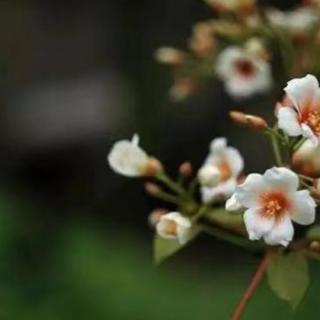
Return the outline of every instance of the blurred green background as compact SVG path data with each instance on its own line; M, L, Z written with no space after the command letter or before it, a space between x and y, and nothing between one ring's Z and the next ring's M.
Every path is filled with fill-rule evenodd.
M272 163L266 142L260 137L252 137L252 143L247 143L247 132L230 125L226 110L236 105L243 110L272 116L271 102L265 97L237 104L225 95L220 84L210 86L201 94L181 104L170 104L167 94L170 81L169 73L153 61L153 52L158 46L169 45L184 47L193 23L212 16L211 12L201 0L81 1L11 1L0 2L0 146L1 150L0 235L0 319L110 319L114 320L175 319L228 319L260 258L204 235L160 267L154 268L152 261L152 232L147 225L147 216L154 207L164 204L146 198L138 181L116 176L107 166L106 155L113 142L139 132L144 148L161 159L172 173L182 161L189 160L199 167L206 154L209 141L216 136L226 136L245 156L247 170L263 170ZM318 265L311 264L313 282L303 303L294 313L285 303L277 299L264 282L246 311L244 319L317 319L320 287ZM280 6L294 5L291 1L283 1Z

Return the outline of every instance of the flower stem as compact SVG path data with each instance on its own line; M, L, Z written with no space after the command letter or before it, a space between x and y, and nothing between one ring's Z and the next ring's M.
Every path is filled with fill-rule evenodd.
M278 140L277 136L273 135L272 134L271 139L272 145L275 158L276 164L279 166L283 165L282 164L282 157Z
M249 285L242 296L240 301L234 313L233 312L232 320L240 320L246 306L250 299L253 295L261 281L267 269L269 261L270 256L270 252L267 252L260 262L257 269L250 282Z
M162 172L156 176L156 180L157 179L163 183L169 188L176 193L180 195L184 193L185 191L181 186L170 178L166 173Z
M178 197L172 195L162 191L158 193L153 195L154 197L164 201L178 205L180 204L179 199Z

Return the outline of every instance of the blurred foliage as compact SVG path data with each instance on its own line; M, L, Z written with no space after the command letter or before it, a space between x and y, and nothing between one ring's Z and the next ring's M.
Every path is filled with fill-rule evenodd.
M170 272L166 270L166 263L159 268L155 268L145 251L146 245L120 231L112 229L102 231L99 227L86 223L74 223L55 232L51 237L44 237L48 232L46 225L40 225L37 230L30 228L27 219L37 211L27 202L2 194L0 201L0 227L0 256L1 302L0 319L50 320L59 319L129 319L133 320L156 319L229 319L233 309L256 265L248 255L248 263L241 265L234 264L230 265L211 263L205 265L190 256L190 247L183 250L175 257L166 262L170 265ZM244 319L269 319L274 316L278 319L315 319L317 314L318 296L320 289L320 281L313 281L303 303L297 309L294 314L289 307L274 296L264 281L247 310ZM312 279L319 278L319 265L314 263L311 267ZM179 268L174 268L175 261L179 261Z

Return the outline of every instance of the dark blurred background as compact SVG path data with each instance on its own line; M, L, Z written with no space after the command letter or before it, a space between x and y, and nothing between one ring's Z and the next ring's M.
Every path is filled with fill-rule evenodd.
M170 102L167 94L170 83L170 74L153 60L154 49L164 45L185 47L193 23L212 16L212 12L202 0L80 1L0 1L0 140L1 156L0 231L0 311L1 319L138 319L228 319L259 258L217 240L204 236L159 268L152 267L152 233L147 224L147 215L159 203L146 197L141 183L115 175L107 165L106 156L113 142L140 133L142 147L163 161L170 172L174 173L181 162L189 159L197 168L205 158L210 140L218 136L227 136L231 144L239 148L245 157L247 171L263 170L271 164L267 143L260 137L252 136L248 144L248 133L231 125L226 112L232 107L273 117L266 97L259 97L253 101L235 103L223 93L221 84L210 85L200 94L182 103L176 104ZM307 301L294 315L287 305L273 296L264 283L245 315L247 319L265 319L260 308L266 308L282 319L314 319L311 306L318 288L311 288ZM281 1L281 7L293 5L292 1Z

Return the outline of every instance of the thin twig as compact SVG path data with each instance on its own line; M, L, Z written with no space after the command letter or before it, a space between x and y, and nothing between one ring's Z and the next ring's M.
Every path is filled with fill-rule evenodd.
M270 252L267 252L260 262L260 263L247 288L242 296L240 301L234 313L233 312L232 320L240 320L246 306L248 302L253 295L261 281L267 269L269 261L270 256Z

